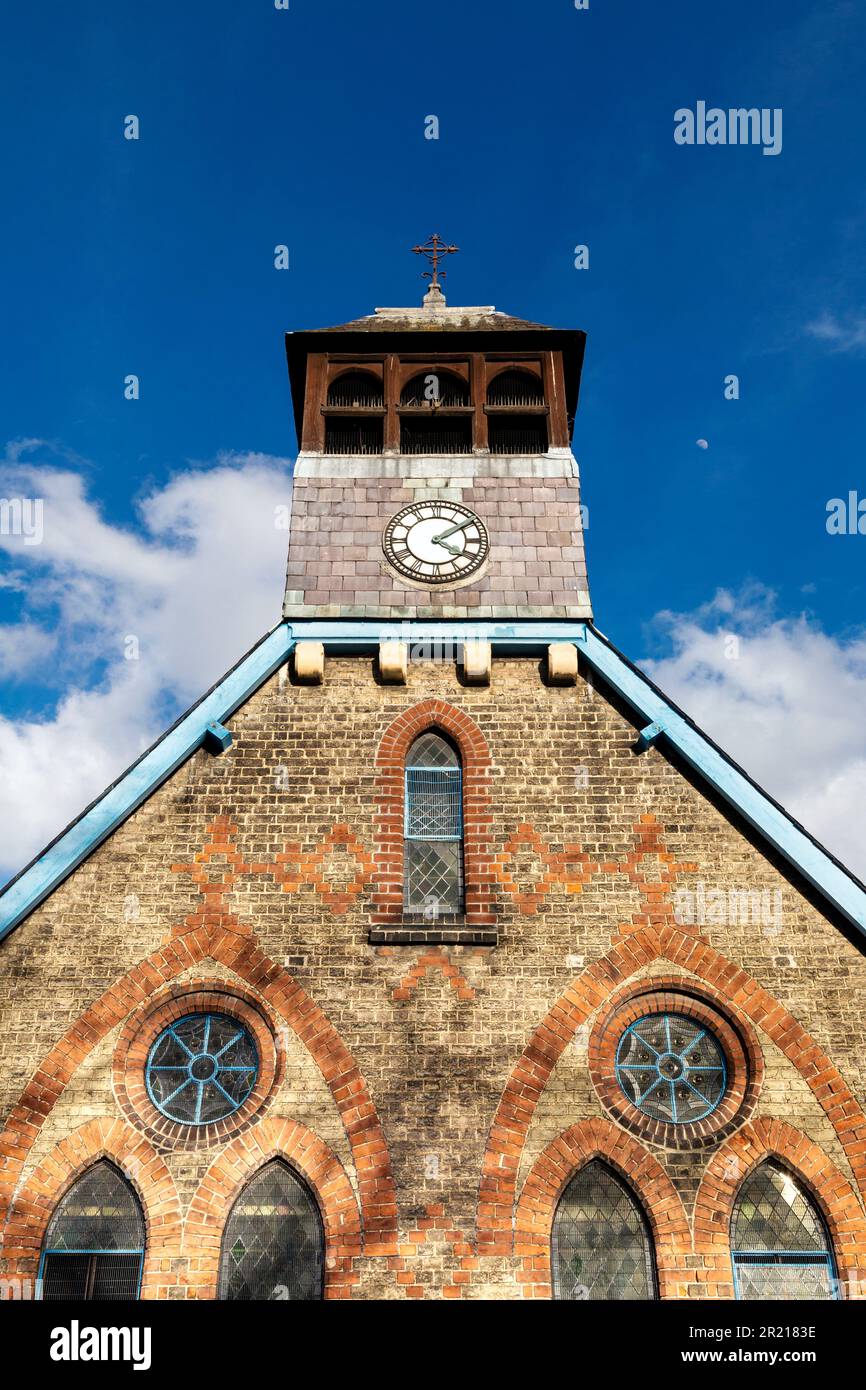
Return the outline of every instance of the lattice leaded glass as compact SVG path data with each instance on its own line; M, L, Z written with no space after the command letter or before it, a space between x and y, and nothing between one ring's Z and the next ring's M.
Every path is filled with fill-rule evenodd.
M671 1123L692 1123L714 1112L724 1095L726 1086L726 1067L724 1055L718 1042L705 1028L685 1016L661 1013L640 1019L626 1030L618 1045L616 1059L616 1075L623 1092L638 1109L655 1119Z
M62 1198L47 1228L40 1277L39 1295L44 1301L93 1300L135 1300L138 1295L144 1251L145 1226L139 1202L131 1187L111 1163L101 1160L86 1171Z
M55 1251L139 1251L144 1249L145 1226L139 1202L130 1185L110 1162L101 1160L88 1169L67 1192L54 1212L46 1232L45 1249Z
M151 1100L163 1114L182 1123L196 1125L209 1123L225 1118L241 1106L253 1088L258 1072L258 1056L254 1041L246 1028L233 1019L220 1014L193 1014L164 1029L151 1048L146 1067L146 1084Z
M242 1192L233 1207L224 1233L220 1274L220 1298L234 1300L314 1300L322 1297L324 1258L324 1238L319 1210L307 1188L284 1163L275 1159L259 1171Z
M743 1183L737 1196L731 1223L731 1242L737 1297L744 1299L836 1299L839 1295L829 1238L822 1219L806 1191L784 1167L769 1159L755 1169Z
M405 898L407 910L422 913L434 921L439 915L460 912L462 905L462 771L457 753L445 739L433 731L420 735L410 749L406 764L405 809Z
M554 1298L564 1300L643 1300L656 1298L656 1289L651 1239L642 1211L626 1185L603 1163L593 1160L570 1180L557 1206L552 1233L552 1265Z

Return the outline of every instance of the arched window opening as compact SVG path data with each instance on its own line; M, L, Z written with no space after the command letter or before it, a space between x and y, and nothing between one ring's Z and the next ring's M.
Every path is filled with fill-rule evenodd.
M544 401L542 382L538 377L524 370L518 369L509 369L500 373L488 384L488 404L506 407L512 407L542 405Z
M145 1224L140 1204L134 1190L115 1166L106 1160L99 1160L68 1189L51 1218L45 1235L40 1273L41 1298L47 1301L84 1300L136 1300L139 1295L145 1245Z
M465 381L453 373L432 368L411 378L402 389L400 401L401 407L443 408L468 406L470 402L468 386Z
M641 1206L625 1183L603 1162L594 1160L581 1169L569 1182L558 1203L553 1224L551 1248L553 1297L562 1300L644 1300L657 1298L657 1291L651 1234Z
M759 1165L744 1181L737 1195L731 1219L731 1247L736 1298L746 1300L830 1300L839 1298L839 1294L831 1243L822 1215L801 1183L776 1160L767 1160Z
M382 384L372 373L360 371L352 371L344 373L335 379L329 387L327 401L328 406L340 408L380 408L384 406L384 400Z
M232 1207L223 1236L218 1297L225 1300L317 1300L322 1297L324 1272L324 1231L318 1206L308 1188L286 1163L276 1158L259 1170L245 1186Z
M469 389L467 383L453 372L429 368L412 377L402 389L400 400L401 411L400 422L400 451L407 454L459 454L472 452L473 442Z
M418 736L408 752L405 770L405 868L404 905L407 912L422 914L432 924L444 915L452 915L463 911L463 851L462 768L458 752L443 736L433 730Z

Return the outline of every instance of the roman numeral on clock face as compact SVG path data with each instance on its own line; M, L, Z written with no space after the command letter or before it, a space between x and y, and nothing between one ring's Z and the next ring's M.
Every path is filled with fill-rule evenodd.
M462 583L479 569L487 557L489 545L486 529L478 517L467 508L459 504L434 500L411 503L395 515L386 527L383 539L383 551L394 570L417 583L446 584L459 578Z

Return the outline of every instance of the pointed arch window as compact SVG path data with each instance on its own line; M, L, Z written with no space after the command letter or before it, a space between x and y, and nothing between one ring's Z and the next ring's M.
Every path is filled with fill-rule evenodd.
M759 1165L744 1181L737 1195L731 1220L731 1245L736 1298L746 1300L766 1299L785 1300L838 1299L839 1293L831 1242L822 1215L803 1185L785 1168L773 1159Z
M404 877L404 907L407 912L421 914L432 923L442 917L459 913L463 910L463 852L462 765L456 749L439 732L429 731L418 736L409 751L405 766Z
M658 1297L651 1235L642 1207L624 1181L603 1162L593 1159L570 1180L558 1203L553 1224L551 1251L554 1298L562 1300L647 1300Z
M140 1203L131 1186L116 1167L107 1160L101 1160L90 1168L68 1189L51 1218L45 1236L40 1272L41 1298L47 1301L78 1300L136 1300L139 1295L145 1246L145 1225Z
M225 1300L316 1300L322 1298L324 1271L324 1232L318 1205L307 1187L289 1166L280 1159L268 1163L253 1176L239 1195L230 1213L223 1237L218 1297Z

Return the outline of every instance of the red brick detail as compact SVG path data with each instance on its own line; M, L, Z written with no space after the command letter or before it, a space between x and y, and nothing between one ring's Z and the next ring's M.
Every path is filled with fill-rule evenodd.
M427 699L402 712L384 732L377 754L377 800L374 909L372 919L375 926L401 926L403 918L404 773L406 756L413 741L428 728L439 728L458 745L463 767L465 922L466 926L495 926L493 873L490 846L492 815L490 807L491 756L483 735L471 717L441 699Z
M702 940L669 925L661 929L643 928L630 933L581 973L558 1000L535 1031L507 1081L488 1138L479 1192L478 1217L479 1252L508 1253L512 1247L512 1223L516 1180L522 1152L535 1107L560 1056L580 1026L607 1002L615 988L659 958L665 958L694 975L724 998L726 1012L737 1022L751 1021L776 1044L804 1078L829 1119L847 1155L861 1191L866 1191L866 1116L834 1064L785 1007L748 974ZM680 988L688 990L689 980L681 979Z
M406 1299L425 1300L428 1296L427 1288L419 1279L420 1271L419 1250L422 1245L443 1242L447 1248L446 1258L451 1266L450 1281L435 1289L434 1297L452 1300L466 1298L479 1264L474 1246L459 1229L454 1228L441 1203L433 1203L426 1206L425 1215L398 1245L397 1255L389 1261L389 1269L395 1272L396 1284Z
M89 1121L65 1137L35 1169L14 1201L7 1223L3 1251L7 1264L7 1277L35 1281L46 1228L60 1198L83 1173L101 1158L111 1160L130 1182L141 1203L147 1231L141 1297L164 1298L175 1284L171 1263L179 1251L182 1234L181 1209L172 1177L164 1162L145 1138L119 1119L106 1117Z
M0 1136L0 1218L6 1216L27 1155L41 1128L75 1071L108 1032L126 1019L131 1011L162 989L167 982L209 957L238 975L256 992L256 997L294 1030L317 1064L337 1104L351 1146L358 1175L367 1252L380 1254L393 1252L397 1212L395 1191L387 1146L374 1103L359 1067L323 1011L284 968L269 960L248 936L224 927L211 934L200 928L176 938L121 977L71 1025L31 1078L9 1116L6 1129Z
M756 1166L769 1157L776 1157L801 1180L821 1211L829 1229L844 1297L866 1299L866 1224L856 1192L825 1152L805 1135L781 1119L761 1118L751 1121L728 1140L708 1163L697 1195L694 1216L694 1248L706 1267L698 1275L708 1282L708 1297L730 1298L734 1297L730 1248L731 1218L736 1195L743 1181Z
M763 1054L754 1031L740 1018L734 1025L727 1016L725 999L707 985L696 985L680 976L669 976L631 984L615 994L593 1028L588 1047L589 1070L600 1099L617 1121L649 1142L677 1149L698 1149L719 1142L752 1114L761 1088L764 1069ZM617 1047L625 1029L642 1017L657 1013L674 1013L686 1016L712 1032L724 1051L727 1068L726 1094L714 1112L698 1122L673 1125L658 1121L643 1113L628 1100L614 1075Z
M255 1172L273 1158L282 1158L306 1180L318 1203L325 1231L325 1299L345 1299L351 1297L351 1287L358 1279L353 1263L362 1252L361 1220L355 1195L342 1163L329 1147L304 1125L289 1119L268 1118L231 1142L206 1171L191 1202L183 1238L183 1253L189 1257L189 1281L191 1296L201 1299L217 1299L222 1235L234 1201Z
M342 915L354 905L360 895L374 877L374 858L345 824L335 824L321 842L309 853L304 853L298 843L288 842L283 853L277 853L275 865L256 865L253 870L271 874L281 886L283 892L294 892L304 885L312 886L334 916ZM326 862L331 851L339 848L344 850L354 859L355 871L353 878L341 889L332 887L325 874Z
M595 861L577 844L568 845L561 851L553 853L531 824L521 823L493 861L493 874L523 915L535 915L553 888L560 886L568 893L579 894L597 876L625 875L640 893L641 907L628 922L618 925L617 934L624 934L646 926L660 926L674 921L674 907L670 896L680 875L698 871L694 863L678 863L666 849L662 825L651 815L643 815L634 826L635 848L619 861ZM540 872L532 888L521 890L513 871L514 861L524 846L534 855ZM655 877L648 871L656 865Z
M421 955L416 963L392 992L392 998L396 1001L409 999L420 981L429 970L439 970L461 1000L474 1000L476 996L474 990L445 951L431 950Z
M661 1165L642 1145L604 1118L594 1118L571 1126L543 1150L528 1174L515 1212L515 1253L523 1257L523 1269L516 1274L526 1298L548 1298L552 1297L551 1236L556 1207L562 1192L574 1174L594 1159L602 1159L624 1179L643 1209L651 1228L660 1298L681 1296L683 1252L690 1250L691 1240L687 1218L677 1191Z
M284 851L277 853L273 861L247 862L234 845L237 828L228 817L219 816L208 827L208 839L191 863L171 865L172 872L189 874L203 899L203 907L187 917L178 932L205 926L212 930L226 928L252 935L251 929L241 923L225 902L225 893L230 892L238 878L248 876L268 876L279 884L283 892L296 892L303 886L313 887L333 916L343 916L373 879L373 857L345 823L336 823L311 851L305 852L297 842L287 842ZM355 874L342 888L332 886L327 877L326 865L330 852L342 848L354 861ZM223 860L223 868L215 864L217 860Z
M154 1000L149 1000L128 1018L121 1033L113 1058L113 1082L118 1104L129 1122L143 1131L158 1150L208 1148L249 1127L278 1090L285 1068L285 1050L277 1045L277 1023L273 1016L251 992L210 977L188 980L169 987ZM254 1087L244 1103L236 1112L220 1121L192 1127L170 1120L152 1104L145 1083L145 1066L151 1046L165 1028L187 1015L207 1012L227 1015L245 1026L254 1038L259 1058L259 1071Z

